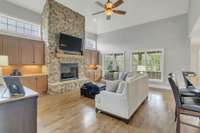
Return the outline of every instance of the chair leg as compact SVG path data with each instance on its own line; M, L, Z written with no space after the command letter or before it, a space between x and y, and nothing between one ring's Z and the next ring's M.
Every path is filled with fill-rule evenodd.
M174 119L175 123L177 119L177 109L175 109L175 121Z
M176 127L177 125L176 129L176 133L180 133L180 115L178 111L176 111L177 113L177 121L176 125L177 123Z

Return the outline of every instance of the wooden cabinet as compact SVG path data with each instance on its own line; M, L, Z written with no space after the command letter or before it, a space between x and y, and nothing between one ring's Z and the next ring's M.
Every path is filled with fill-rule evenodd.
M21 81L23 85L29 88L30 88L35 91L39 93L40 94L46 94L48 89L48 80L46 75L43 75L39 76L29 76L21 77Z
M39 76L35 78L37 78L37 80L36 84L37 92L39 92L41 94L46 94L48 89L47 90L48 86L48 81L47 76Z
M35 64L39 65L43 65L44 63L44 45L42 41L38 41L27 39L20 38L8 36L0 35L0 55L8 55L9 59L9 64L12 65L33 65Z
M9 63L11 65L15 64L19 64L20 63L20 59L19 44L19 39L14 37L4 37L3 40L3 53L4 55L8 55Z
M99 52L95 50L85 50L84 55L85 53L85 64L90 65L91 64L95 64L95 65L99 64Z
M91 59L91 64L99 64L99 60L98 62L99 59L99 55L98 57L99 54L98 51L92 51L91 54L92 54Z
M91 60L91 52L88 51L90 50L85 50L84 54L85 58L84 56L85 62L85 64L90 64L91 63L90 58Z
M3 50L3 38L4 37L0 36L0 55L4 55Z
M36 77L32 76L34 77L31 76L29 77L21 77L21 80L22 84L28 88L33 89L31 90L37 91L36 88Z
M29 65L35 64L39 65L40 64L44 64L44 46L43 42L24 39L25 40L21 40L20 44L21 48L22 62L22 64L31 64Z
M33 42L34 56L34 64L44 64L44 46L43 42L36 41L34 42Z
M32 42L31 40L23 39L21 39L20 42L21 56L21 64L30 64L30 65L34 64L34 52Z

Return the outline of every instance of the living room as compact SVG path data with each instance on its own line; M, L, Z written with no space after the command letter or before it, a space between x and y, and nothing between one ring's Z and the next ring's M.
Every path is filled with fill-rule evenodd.
M199 66L200 22L200 2L197 0L147 1L131 0L101 0L97 1L85 0L84 2L79 0L20 0L16 1L8 0L0 0L0 74L2 78L0 81L0 122L2 123L0 127L0 132L5 133L65 133L69 132L76 133L82 132L115 133L127 132L146 133L196 133L200 132L199 128L200 106L199 98L200 94Z

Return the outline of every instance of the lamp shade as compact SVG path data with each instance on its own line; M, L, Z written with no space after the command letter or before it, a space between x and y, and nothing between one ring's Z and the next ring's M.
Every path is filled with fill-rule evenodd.
M0 66L8 66L8 56L2 55L0 55Z

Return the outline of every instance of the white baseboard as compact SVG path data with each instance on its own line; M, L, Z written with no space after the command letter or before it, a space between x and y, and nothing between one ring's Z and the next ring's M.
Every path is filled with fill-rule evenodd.
M159 85L153 84L149 84L149 87L154 88L165 89L169 90L170 88L170 86L166 85Z

